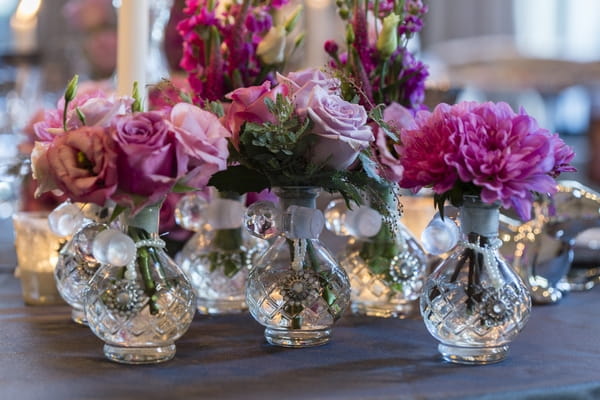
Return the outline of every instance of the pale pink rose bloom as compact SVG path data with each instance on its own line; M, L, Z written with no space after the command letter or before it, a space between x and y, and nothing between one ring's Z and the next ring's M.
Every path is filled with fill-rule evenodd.
M275 102L277 95L281 94L285 96L288 94L288 88L283 85L278 85L272 89L270 81L265 81L262 85L240 88L226 95L227 98L232 100L223 119L223 123L232 133L232 142L235 148L239 150L239 135L242 125L246 122L251 122L259 124L266 122L276 122L274 117L268 109L265 103L265 99L268 98Z
M170 115L170 121L177 140L178 153L185 153L189 158L189 173L185 179L186 183L198 188L205 186L212 175L216 172L226 168L228 155L227 138L232 135L222 124L216 115L187 103L179 103L172 108Z
M307 104L311 95L312 90L315 86L319 86L327 90L329 94L341 95L340 83L338 79L334 78L317 68L310 68L296 72L292 72L285 76L277 74L277 79L280 84L288 87L288 93L293 99L296 109L297 114L304 117L306 113Z
M387 179L398 183L402 179L403 167L401 161L398 156L399 149L397 144L392 143L385 131L382 127L377 127L376 131L375 152L377 160L383 168L383 176ZM413 115L408 109L397 103L392 103L383 110L383 120L392 128L394 133L399 137L401 129L414 129L416 126Z

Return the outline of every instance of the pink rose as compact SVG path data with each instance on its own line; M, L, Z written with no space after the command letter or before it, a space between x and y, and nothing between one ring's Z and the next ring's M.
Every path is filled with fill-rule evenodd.
M232 101L224 118L224 125L232 132L232 142L235 148L239 150L239 133L242 126L245 122L261 123L266 122L276 122L274 117L269 111L265 103L265 99L268 98L275 101L278 94L287 95L288 91L287 87L283 85L278 85L272 89L270 81L265 81L262 85L240 88L226 95L226 98L231 99Z
M116 202L129 206L143 206L153 204L162 200L167 193L171 191L177 180L186 174L189 158L187 154L179 154L177 142L170 126L159 112L141 112L128 116L118 117L111 131L117 147L117 164L119 175L119 192L115 197ZM135 199L130 195L141 196L147 198L142 205L136 203Z
M185 154L189 161L188 167L190 171L185 181L189 186L200 188L206 185L211 176L216 172L226 168L228 155L227 138L231 136L230 132L223 126L216 115L187 103L179 103L172 108L170 115L170 120L177 143L178 155Z
M382 176L391 181L398 182L402 179L403 169L401 162L398 156L399 148L398 144L393 143L382 127L377 127L376 131L375 150L375 154L379 164L383 167ZM385 108L383 114L383 120L392 128L394 133L399 137L401 129L414 129L416 126L412 113L406 108L399 104L394 102Z
M349 103L338 96L330 94L327 90L319 86L314 86L307 104L307 114L313 122L312 134L319 136L311 151L311 161L315 163L323 163L327 166L334 169L344 169L350 166L355 160L359 152L367 147L375 140L371 129L367 124L367 112L361 105Z
M289 93L293 98L299 115L304 116L306 112L307 105L311 95L312 90L315 86L319 86L325 89L331 94L340 95L341 93L339 80L334 78L317 68L310 68L296 72L292 72L285 76L277 74L277 79L280 84L288 87Z
M79 129L70 131L58 137L51 143L42 143L34 149L32 157L36 179L41 183L47 184L54 184L70 199L77 202L90 202L102 205L115 192L117 183L116 164L116 155L113 143L104 128L94 127L83 127ZM47 190L48 186L42 189Z

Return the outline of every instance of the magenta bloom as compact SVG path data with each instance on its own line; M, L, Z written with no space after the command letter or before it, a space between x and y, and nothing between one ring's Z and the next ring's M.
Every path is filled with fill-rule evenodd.
M416 120L417 128L403 130L401 154L405 170L401 186L416 190L430 185L437 194L443 194L461 184L471 184L480 190L481 199L487 203L499 202L506 208L513 207L522 219L529 219L534 192L553 194L556 190L555 175L563 171L573 171L572 167L568 165L574 154L557 135L551 135L547 130L539 128L536 121L523 111L518 115L505 103L485 103L466 102L451 106L442 103L432 112L418 112Z
M114 199L119 203L134 207L137 206L134 196L141 196L146 200L144 205L154 204L163 199L171 190L178 179L184 176L187 171L188 156L178 156L176 139L170 127L159 112L142 112L129 116L119 117L115 122L112 132L112 138L116 143L118 158L117 164L119 175L119 192Z

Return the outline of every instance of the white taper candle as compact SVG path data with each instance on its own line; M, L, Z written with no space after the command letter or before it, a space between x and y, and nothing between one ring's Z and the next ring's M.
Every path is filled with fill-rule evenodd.
M132 95L133 82L137 81L140 89L140 94L142 98L146 98L146 69L148 49L149 21L149 0L121 0L121 5L118 11L118 39L117 62L117 93L120 95Z

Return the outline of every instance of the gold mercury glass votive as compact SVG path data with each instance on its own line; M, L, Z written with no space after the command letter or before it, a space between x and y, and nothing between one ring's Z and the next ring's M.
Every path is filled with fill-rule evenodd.
M58 257L58 251L61 239L50 230L47 218L48 214L44 212L17 212L13 217L13 221L18 270L18 276L20 277L24 302L29 305L39 305L64 304L57 290L54 277L54 270Z

